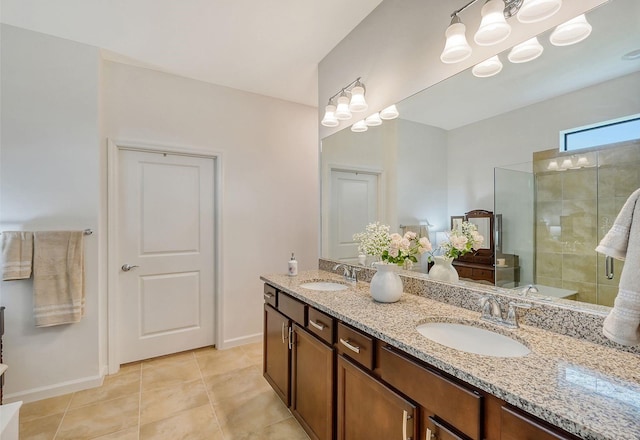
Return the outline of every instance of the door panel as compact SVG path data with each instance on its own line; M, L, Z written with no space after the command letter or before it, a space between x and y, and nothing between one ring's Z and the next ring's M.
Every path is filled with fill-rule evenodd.
M120 362L125 363L214 344L214 159L125 150L119 151L118 191L118 260L120 265L132 265L132 270L119 270L119 332Z
M289 407L290 405L290 386L291 360L289 347L288 343L289 339L289 329L291 325L291 321L285 316L267 304L264 304L264 350L263 377L269 382L283 402Z

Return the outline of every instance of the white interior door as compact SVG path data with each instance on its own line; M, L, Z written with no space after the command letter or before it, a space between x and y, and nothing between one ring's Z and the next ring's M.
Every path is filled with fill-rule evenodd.
M118 190L118 260L119 336L120 363L124 363L214 344L214 159L148 152L121 150L119 155Z
M353 239L353 235L364 230L367 224L378 220L378 174L351 171L331 170L331 192L329 228L329 246L331 258L341 260L354 259L358 256L357 244Z

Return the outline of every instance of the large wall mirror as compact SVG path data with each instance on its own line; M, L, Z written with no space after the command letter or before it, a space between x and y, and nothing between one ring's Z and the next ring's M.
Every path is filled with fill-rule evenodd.
M499 54L504 68L499 74L488 78L476 78L469 69L398 103L400 117L362 133L355 133L346 128L321 140L322 215L322 257L356 262L357 248L351 237L372 221L379 221L399 232L408 225L424 228L435 245L450 225L450 219L472 210L493 211L499 219L493 223L501 230L495 231L496 248L519 261L519 280L511 287L540 282L577 293L567 298L607 305L613 300L600 301L589 286L600 283L595 278L601 264L593 251L595 240L608 230L601 215L596 212L599 206L608 205L607 221L612 221L629 188L640 187L640 176L631 172L612 172L610 180L596 179L595 188L613 186L611 196L597 196L594 202L580 198L585 186L576 180L577 172L556 173L545 179L536 179L533 152L558 149L560 131L640 113L640 57L627 54L640 49L640 3L636 0L614 0L586 13L593 30L587 39L573 46L559 47L549 44L549 30L538 37L545 50L540 57L528 63L512 64L507 59L507 53ZM545 214L556 202L549 194L563 182L578 195L557 214ZM581 280L559 278L557 260L564 258L568 278L579 268L586 278ZM630 145L626 160L627 164L640 168L640 146ZM579 248L588 253L589 267L582 268L585 259L569 253ZM536 241L545 231L551 231L548 244ZM581 232L587 229L595 231L596 238L586 239ZM597 172L597 167L583 170L587 173ZM572 210L579 208L583 213L574 215ZM609 287L612 292L618 284L610 283Z

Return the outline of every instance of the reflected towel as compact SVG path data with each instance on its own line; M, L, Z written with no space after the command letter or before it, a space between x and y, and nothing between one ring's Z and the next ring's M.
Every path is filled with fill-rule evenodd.
M2 250L3 272L3 280L17 280L30 278L32 270L33 240L33 233L25 231L2 231Z
M33 286L34 302L34 316L37 327L46 327L55 325L79 322L84 313L85 294L84 289L84 258L83 239L84 233L80 231L50 231L48 232L34 232L34 282Z
M618 293L614 302L614 307L604 321L603 332L606 337L620 344L630 346L640 344L640 188L628 198L610 230L601 241L595 251L626 261L621 274Z

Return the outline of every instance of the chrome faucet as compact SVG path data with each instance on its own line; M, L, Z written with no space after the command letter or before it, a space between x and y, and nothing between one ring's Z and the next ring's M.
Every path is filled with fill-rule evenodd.
M534 285L530 284L528 286L522 289L519 293L521 296L525 297L529 296L529 293L537 293L539 292L537 288Z
M481 315L481 319L490 322L502 325L511 328L519 328L518 314L517 311L518 308L525 309L531 308L531 305L527 303L509 302L506 318L503 318L503 311L499 302L494 296L490 295L480 297Z
M351 268L348 265L344 264L338 264L333 267L333 271L335 271L342 266L343 270L343 274L346 281L352 283L357 283L358 279L357 278L357 274L360 270L361 269L355 267Z

